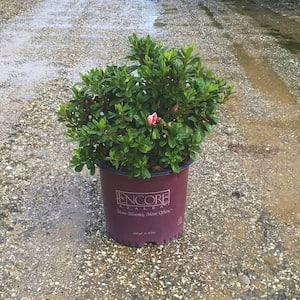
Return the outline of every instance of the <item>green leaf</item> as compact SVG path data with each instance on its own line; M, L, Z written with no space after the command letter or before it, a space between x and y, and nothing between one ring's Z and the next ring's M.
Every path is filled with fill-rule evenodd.
M183 53L185 57L189 57L191 56L193 52L195 47L194 45L190 45L188 48L184 48L184 47L181 48L181 52Z
M212 129L212 125L208 123L205 123L203 124L207 131L210 132Z
M168 139L168 144L171 148L175 148L176 144L176 140L172 137L169 136Z
M153 128L152 133L152 139L154 139L155 140L160 138L160 136L159 132L157 128Z
M99 121L98 125L100 130L104 130L106 126L106 120L103 118Z
M151 178L151 174L148 169L144 168L141 170L141 177L146 179L147 178Z
M199 121L198 120L195 116L189 116L188 119L189 120L195 123Z
M163 147L168 143L167 139L163 139L165 140L161 140L159 143L159 146L162 147Z
M172 171L175 173L179 173L180 172L180 168L178 164L171 164Z
M77 172L81 172L83 168L83 164L81 164L76 166L75 167L75 171Z

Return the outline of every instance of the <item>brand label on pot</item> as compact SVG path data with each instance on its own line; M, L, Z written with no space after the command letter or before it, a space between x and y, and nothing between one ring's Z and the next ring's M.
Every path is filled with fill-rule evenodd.
M159 192L143 193L139 193L116 190L116 196L117 204L122 207L141 208L145 208L145 209L149 208L164 207L170 205L170 190L168 189L169 190L157 191Z

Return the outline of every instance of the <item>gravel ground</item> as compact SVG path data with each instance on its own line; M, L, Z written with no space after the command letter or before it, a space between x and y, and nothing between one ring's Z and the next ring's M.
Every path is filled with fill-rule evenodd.
M280 24L281 37L291 28L297 28L300 8L297 1L264 1L261 8L260 1L240 1L201 1L183 0L151 1L42 0L36 1L0 1L0 70L0 152L2 189L0 195L0 299L207 299L300 299L300 220L299 103L299 53L293 48L283 47L282 40L270 33L270 26L279 26L275 21L264 26L263 22L276 13L286 21ZM133 32L140 35L148 33L167 44L178 45L193 43L200 49L205 63L236 84L236 94L224 107L219 125L203 146L203 152L191 167L189 184L185 231L182 237L164 246L147 245L136 249L117 244L106 235L98 176L92 178L88 173L76 174L67 166L72 148L64 142L63 128L57 121L56 107L70 97L69 86L78 79L78 74L94 66L120 62L127 50L127 36ZM291 34L296 40L300 29Z
M9 0L3 0L1 1L0 10L0 23L4 23L13 17L25 11L32 9L40 0L28 0L24 1L14 0L7 1Z

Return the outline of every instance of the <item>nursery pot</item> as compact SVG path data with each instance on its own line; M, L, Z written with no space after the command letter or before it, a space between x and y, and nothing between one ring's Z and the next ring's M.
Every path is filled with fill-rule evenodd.
M133 178L129 178L126 172L122 172L110 167L100 166L101 187L103 199L107 230L110 236L118 242L125 245L140 247L147 243L164 244L180 236L183 230L189 165L193 162L191 160L182 165L180 173L174 173L170 171L156 172L149 179Z

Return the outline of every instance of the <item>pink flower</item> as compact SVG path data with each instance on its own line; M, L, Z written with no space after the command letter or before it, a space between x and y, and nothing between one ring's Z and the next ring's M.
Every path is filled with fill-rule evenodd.
M176 112L177 111L179 106L177 102L176 104L171 107L171 111Z
M154 113L150 115L147 117L147 121L149 125L155 125L157 121L157 119L158 117L156 112L154 112Z

